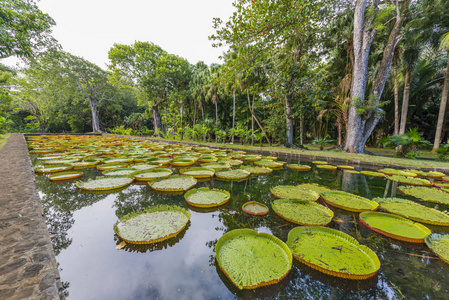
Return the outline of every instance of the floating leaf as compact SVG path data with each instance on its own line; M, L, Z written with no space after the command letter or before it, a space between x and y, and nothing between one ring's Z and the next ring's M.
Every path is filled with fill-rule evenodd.
M430 171L427 173L427 177L435 178L436 179L440 179L446 176L447 175L441 172L434 171Z
M231 167L240 166L244 163L243 162L242 160L230 159L221 159L220 162L223 163L230 165Z
M375 198L373 200L379 203L381 208L387 212L402 216L418 222L440 226L449 226L449 215L432 208L427 207L419 204L412 201L398 198Z
M258 160L262 159L262 156L258 155L246 155L241 158L241 159L245 161L252 162L258 161Z
M424 238L432 233L431 231L425 226L400 216L392 214L379 212L364 212L359 215L360 221L370 229L388 237L411 243L424 243Z
M339 208L346 210L355 212L372 211L377 210L378 206L378 203L370 200L363 197L342 191L328 191L321 195L326 203Z
M73 166L69 165L46 165L44 166L38 166L34 168L34 171L37 173L53 173L57 172L66 171L73 169Z
M313 164L318 165L326 165L329 163L322 161L312 161Z
M128 176L133 173L137 171L136 170L131 168L115 168L117 169L108 170L103 172L103 175L107 177L114 176Z
M304 183L306 184L301 184L296 186L305 189L311 190L316 192L319 194L332 190L324 186L314 183Z
M250 229L237 229L224 234L218 241L215 247L215 251L218 264L220 268L231 281L235 285L240 289L254 289L258 287L274 284L282 280L290 271L292 264L292 256L290 251L286 245L279 239L267 233L259 233Z
M74 163L80 160L78 159L56 159L54 160L48 160L43 162L44 165L69 165Z
M55 181L68 180L79 178L83 176L83 173L81 172L63 172L59 173L56 173L52 175L49 176L49 180L51 181Z
M305 200L281 199L275 200L272 204L272 208L276 214L290 222L300 225L313 226L324 226L331 222L334 215L332 211L325 207L316 203Z
M172 175L173 172L170 169L166 168L153 168L151 169L144 170L138 171L133 170L135 171L131 174L133 175L136 181L149 181L160 178L167 178Z
M248 202L244 203L242 207L243 211L249 214L254 215L266 215L269 211L268 207L265 205L261 203L254 201L250 201Z
M444 177L443 176L442 181L445 182L449 183L449 177Z
M173 166L181 167L184 166L190 166L194 164L195 162L195 160L187 159L182 159L176 158L178 159L174 159L169 163Z
M76 182L77 187L83 190L90 191L101 191L117 189L124 187L130 184L134 179L127 177L101 177L93 180L89 180L85 182Z
M158 157L154 157L147 160L146 159L146 163L150 164L163 166L164 165L168 165L171 161L171 159L169 158Z
M289 232L288 237L287 244L291 250L293 255L296 259L312 268L329 275L348 279L361 280L369 278L375 275L380 267L380 262L376 254L370 249L364 245L360 245L358 241L344 233L333 229L322 227L296 227Z
M283 162L279 162L266 159L262 159L255 162L254 163L255 166L272 168L273 169L278 169L283 168L284 163Z
M213 169L216 171L220 170L229 169L232 167L228 164L223 162L216 162L214 163L204 163L200 165L203 167Z
M337 165L338 170L339 169L350 170L354 170L354 167L353 166L343 165Z
M270 191L275 197L283 199L294 199L312 201L316 201L319 199L320 195L316 192L312 190L294 186L287 186L279 185L281 186L276 186L270 189Z
M430 249L441 259L447 263L449 263L449 235L445 235L434 233L433 233L425 238L425 242Z
M441 190L435 188L421 187L407 187L401 186L397 189L401 192L406 195L412 196L427 202L438 203L446 205L449 205L449 194Z
M229 192L222 190L216 189L202 188L197 189L193 189L187 192L184 197L186 202L191 205L197 207L204 207L202 208L214 207L225 204L229 200L230 196Z
M388 168L387 168L377 171L383 173L387 175L397 175L409 177L417 177L417 174L415 173L407 172L405 171Z
M366 171L361 171L360 173L363 175L372 177L385 178L386 176L386 174L378 172Z
M108 163L106 164L98 165L97 168L98 171L103 171L110 170L118 168L125 168L129 165L126 163Z
M197 181L196 179L189 176L179 175L175 175L167 179L159 179L149 182L149 186L153 189L158 191L167 192L182 192L188 190L196 185Z
M125 158L121 157L123 158L106 158L102 160L105 164L114 163L132 163L133 161L133 159L131 158Z
M129 167L137 171L153 169L153 168L157 168L158 167L157 165L143 164L135 164L137 165L133 165Z
M299 171L310 171L311 169L311 167L307 165L295 164L287 164L286 166L287 168Z
M265 167L249 166L244 166L240 168L246 171L253 175L265 175L270 174L274 171L270 168Z
M180 174L182 175L186 175L191 176L198 179L203 178L209 178L213 177L215 173L214 169L207 168L203 167L191 167L193 168L183 169L185 170L180 170Z
M180 207L176 206L161 205L159 206L152 207L141 212L128 215L124 217L114 225L114 230L121 239L129 243L136 244L147 244L159 242L171 238L175 236L183 230L187 224L190 218L190 213L186 210Z
M219 171L215 173L215 175L217 178L229 180L242 180L247 178L250 176L250 172L241 169L237 169L235 170Z
M388 179L393 181L408 185L419 186L431 186L434 184L429 181L425 179L411 177L407 177L398 175L394 175L392 176L388 176Z
M315 166L319 169L330 170L337 170L337 167L335 166L324 164L323 165L319 165Z

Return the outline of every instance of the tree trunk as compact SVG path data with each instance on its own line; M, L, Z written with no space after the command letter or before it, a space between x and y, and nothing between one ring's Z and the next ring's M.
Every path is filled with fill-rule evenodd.
M287 139L286 143L288 146L293 145L293 136L294 130L292 114L292 104L288 96L286 94L285 96L285 106L286 126L286 133Z
M338 146L341 146L342 144L342 113L340 112L338 112L337 118L338 134Z
M88 98L91 109L92 115L92 131L95 132L101 132L100 128L99 127L99 119L98 114L97 103L89 96Z
M398 135L399 131L399 95L398 88L397 67L397 63L398 51L395 51L394 58L393 57L394 75L394 135Z
M154 125L154 133L157 134L155 133L159 130L157 129L162 130L162 121L160 113L157 105L153 105L155 106L152 106L153 112L154 121L153 119Z
M300 145L303 146L304 138L304 114L301 108L300 117Z
M254 109L255 95L255 91L253 94L252 106L250 108L251 113L252 117L251 122L251 130L253 135L254 133ZM251 146L255 145L254 144L254 139L252 136L251 142Z
M437 153L438 151L441 140L444 120L444 116L446 111L446 106L448 97L449 85L449 55L448 58L448 63L445 76L442 93L439 112L436 131L433 149L432 148L432 153Z
M181 138L181 142L183 139L183 111L184 103L182 100L181 107L181 112L180 117L181 117L180 121L180 125L181 131L180 130Z
M232 124L232 143L234 143L234 139L235 123L235 98L236 90L234 89L232 93L233 95L233 107Z
M363 106L366 102L366 88L368 77L368 61L370 48L376 32L376 28L367 29L366 25L371 22L365 22L365 12L367 0L357 0L354 17L354 60L353 77L351 93L351 105L349 111L346 141L344 150L353 153L364 153L364 146L381 117L383 112L382 109ZM392 63L395 48L401 38L400 31L411 0L403 0L401 10L398 6L398 1L396 8L397 14L395 23L383 52L382 61L373 83L373 86L370 97L370 106L378 105L388 77L388 73ZM374 12L377 13L377 7L374 7ZM364 113L358 113L360 108ZM377 5L376 0L373 4Z
M218 96L217 94L215 101L215 109L216 123L216 127L218 130ZM218 136L216 133L215 138L215 142L218 143Z
M410 90L410 84L411 80L410 71L407 67L406 72L405 81L404 85L403 100L401 112L401 119L399 131L399 134L404 134L405 132L407 119Z

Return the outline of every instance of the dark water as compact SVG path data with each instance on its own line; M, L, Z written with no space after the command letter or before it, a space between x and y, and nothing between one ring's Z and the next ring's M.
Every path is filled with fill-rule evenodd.
M312 166L312 171L302 172L287 169L274 171L272 175L253 177L243 182L230 182L215 180L197 183L197 187L209 187L224 189L230 192L231 198L228 204L212 211L201 210L188 206L182 196L170 196L158 194L145 185L132 185L121 191L107 194L82 193L73 182L52 183L46 176L35 176L37 182L63 283L69 299L283 299L449 299L449 265L438 259L424 246L419 249L377 236L360 225L358 215L332 208L340 222L332 222L328 226L349 234L375 251L382 263L377 277L363 281L342 280L322 274L296 262L287 278L278 284L256 290L239 291L229 282L216 265L214 246L219 238L227 231L238 228L249 228L270 233L286 242L288 232L296 226L275 215L273 211L263 217L249 216L240 209L244 203L251 200L263 203L270 207L273 199L268 189L277 185L294 185L302 183L317 183L370 198L395 195L397 185L386 180L340 171L319 170ZM161 243L145 246L129 246L117 251L116 246L120 242L112 228L119 218L131 212L140 210L156 204L180 205L190 210L191 218L187 228L175 238ZM96 169L85 169L83 180L97 176ZM420 203L443 210L449 207ZM431 231L440 232L446 229L433 227Z

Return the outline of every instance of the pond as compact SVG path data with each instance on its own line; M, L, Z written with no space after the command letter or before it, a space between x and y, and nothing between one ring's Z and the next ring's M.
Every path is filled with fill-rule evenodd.
M340 279L322 274L296 261L287 277L278 284L254 290L237 290L217 266L214 249L216 242L225 233L236 228L251 228L261 232L267 232L286 242L288 233L295 225L277 216L271 209L271 204L274 199L269 188L279 185L295 185L303 183L317 183L333 189L346 191L371 199L375 197L396 196L397 184L388 180L365 176L341 170L333 171L319 169L309 162L300 162L312 166L312 170L304 172L287 169L275 170L271 175L255 176L240 182L231 182L215 179L198 183L196 187L207 187L227 190L231 196L229 203L214 210L202 210L189 206L182 195L175 196L163 195L153 191L145 184L133 184L120 191L106 194L84 193L75 187L75 182L50 182L47 176L35 175L64 288L69 299L323 299L446 299L449 292L449 265L440 260L425 246L415 248L378 236L360 224L357 214L330 207L335 212L334 220L327 226L348 234L373 250L379 257L381 265L378 275L370 279L361 281ZM177 236L164 242L143 246L118 246L121 242L114 232L113 227L118 220L125 215L158 204L178 205L190 210L191 218L186 228ZM257 201L269 206L270 212L265 216L251 216L242 211L242 205L249 201ZM83 181L100 175L95 168L85 169ZM444 211L447 207L421 203ZM435 232L443 232L444 228L430 227ZM32 162L36 163L36 156L32 155ZM175 174L180 171L173 168Z

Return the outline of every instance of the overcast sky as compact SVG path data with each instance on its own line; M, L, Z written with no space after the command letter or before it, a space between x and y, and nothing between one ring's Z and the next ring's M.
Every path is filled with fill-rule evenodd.
M49 15L57 22L53 30L53 35L62 46L63 50L75 55L83 57L105 69L108 62L108 52L114 43L131 44L137 41L147 41L155 43L168 52L185 58L193 64L201 60L208 64L221 62L218 58L224 50L212 47L207 37L215 32L212 26L212 21L215 16L227 20L233 11L232 0L87 0L42 0L37 4L41 10ZM10 64L9 59L1 63Z

